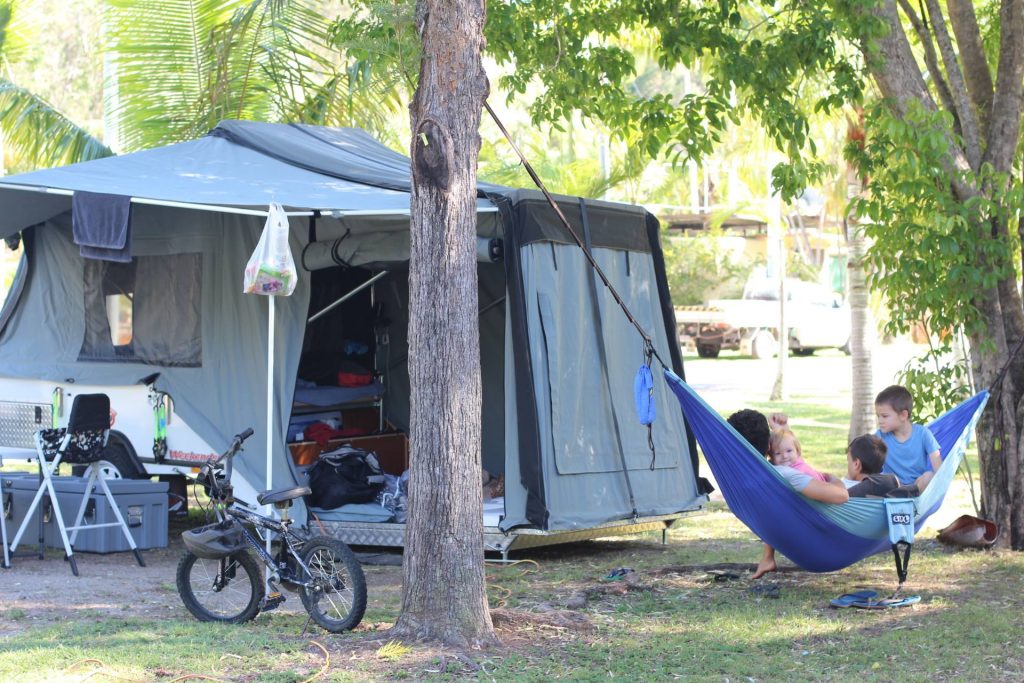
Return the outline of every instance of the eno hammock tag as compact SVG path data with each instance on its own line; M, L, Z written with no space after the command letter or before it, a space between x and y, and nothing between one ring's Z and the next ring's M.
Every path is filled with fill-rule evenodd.
M646 425L652 424L656 416L656 411L653 394L653 377L648 364L642 364L635 377L634 388L635 401L638 418L641 424Z

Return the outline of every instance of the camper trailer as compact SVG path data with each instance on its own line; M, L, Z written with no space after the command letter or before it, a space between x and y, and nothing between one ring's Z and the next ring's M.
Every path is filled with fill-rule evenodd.
M236 466L236 494L253 502L258 491L302 483L321 449L347 443L377 453L386 472L399 476L416 450L408 441L409 391L407 356L410 161L357 129L225 121L204 138L171 146L5 178L0 185L0 235L23 246L22 260L0 315L0 453L7 459L30 456L34 430L64 423L75 394L106 392L117 415L103 466L119 477L163 476L179 482L247 426L257 430ZM652 449L634 408L633 380L644 346L541 193L480 184L477 215L484 470L504 480L504 495L489 502L483 524L489 548L497 551L616 533L660 529L703 507L708 489L697 476L695 447L665 385L656 384ZM640 207L560 196L560 207L652 340L659 356L683 374L655 219ZM289 217L289 245L297 265L298 284L292 296L272 298L242 293L243 270L261 235L270 203L282 204ZM404 523L339 515L320 522L341 539L354 544L402 545ZM97 237L89 222L115 211L127 212L127 237L99 257L82 235ZM308 519L301 504L293 517Z

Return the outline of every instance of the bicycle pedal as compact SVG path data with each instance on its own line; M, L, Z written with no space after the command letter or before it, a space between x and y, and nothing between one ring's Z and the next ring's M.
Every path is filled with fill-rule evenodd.
M262 602L260 609L261 612L265 612L273 610L285 602L286 599L284 595L279 592L274 592L266 596Z

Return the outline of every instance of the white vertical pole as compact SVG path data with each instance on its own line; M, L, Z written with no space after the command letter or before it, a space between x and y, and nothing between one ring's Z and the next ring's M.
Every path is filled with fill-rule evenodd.
M274 411L275 339L275 295L267 296L268 304L268 338L267 373L266 424L265 428L266 442L266 477L265 490L272 490ZM266 567L266 590L265 594L269 595L269 582L271 569ZM266 546L268 555L271 551L271 534L267 533ZM268 504L265 510L265 515L272 516L272 506Z
M266 490L270 490L272 486L273 431L274 386L275 358L275 296L267 296L268 302L268 341L266 419Z

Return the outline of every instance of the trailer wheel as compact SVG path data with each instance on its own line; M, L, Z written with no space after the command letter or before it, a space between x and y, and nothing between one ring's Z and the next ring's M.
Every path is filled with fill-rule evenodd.
M718 358L721 348L722 347L712 344L697 344L696 347L697 353L700 358Z
M145 471L141 471L122 444L110 442L105 448L101 460L87 466L74 466L71 473L75 476L87 476L89 467L99 467L107 479L145 479L149 477Z
M763 329L756 333L751 343L751 354L753 358L758 359L773 358L777 353L777 347L778 343L773 334L769 330Z

